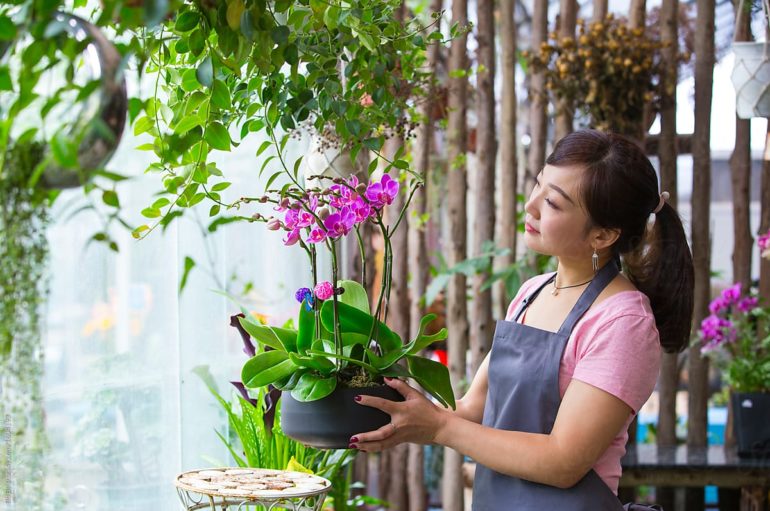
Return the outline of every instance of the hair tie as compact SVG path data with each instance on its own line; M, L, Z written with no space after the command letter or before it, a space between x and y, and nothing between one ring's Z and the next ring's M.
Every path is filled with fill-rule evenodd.
M657 214L661 209L662 209L664 204L670 197L670 196L669 192L665 191L660 194L660 197L659 202L657 206L652 212Z

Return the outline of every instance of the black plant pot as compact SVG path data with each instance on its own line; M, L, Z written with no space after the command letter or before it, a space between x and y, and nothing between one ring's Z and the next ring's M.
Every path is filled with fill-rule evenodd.
M732 398L734 417L734 429L738 447L738 455L742 457L763 457L770 456L770 393L733 393Z
M301 402L294 399L289 392L283 392L281 399L281 428L286 435L308 446L325 449L335 449L348 448L352 436L377 429L389 423L390 419L389 415L377 409L359 404L353 398L360 394L375 396L396 401L403 401L404 397L390 387L384 385L375 387L359 388L338 387L331 395L317 401Z

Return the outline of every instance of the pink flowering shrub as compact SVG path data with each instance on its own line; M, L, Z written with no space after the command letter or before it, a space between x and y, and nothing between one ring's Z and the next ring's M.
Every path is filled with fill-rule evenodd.
M724 380L733 390L742 392L770 391L770 338L767 334L767 330L770 325L770 314L767 309L758 306L758 298L752 293L742 294L741 283L737 283L725 290L709 304L710 315L701 322L698 336L702 342L701 352L710 358L722 372Z
M770 229L769 231L759 236L757 242L761 257L768 259L770 259Z

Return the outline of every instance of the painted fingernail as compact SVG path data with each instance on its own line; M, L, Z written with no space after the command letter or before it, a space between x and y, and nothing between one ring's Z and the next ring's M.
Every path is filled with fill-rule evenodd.
M356 449L358 448L357 444L353 443L350 443L349 446L350 449Z
M360 395L356 395L354 398L354 399L356 402L360 402L362 400L362 396Z
M357 443L359 440L357 436L355 436L350 439L350 443L353 444Z

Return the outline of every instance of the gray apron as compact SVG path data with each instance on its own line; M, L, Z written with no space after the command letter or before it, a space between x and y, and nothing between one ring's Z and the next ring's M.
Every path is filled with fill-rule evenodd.
M497 321L488 371L488 390L482 424L496 429L548 434L552 430L561 401L558 382L561 358L572 329L605 287L618 273L616 263L612 261L603 267L582 294L558 331L553 333L518 323L519 317L538 294L554 277L544 283L522 302L512 321ZM621 502L592 468L574 487L563 489L504 475L477 463L473 493L473 511L542 511L547 510L590 511L622 511Z

